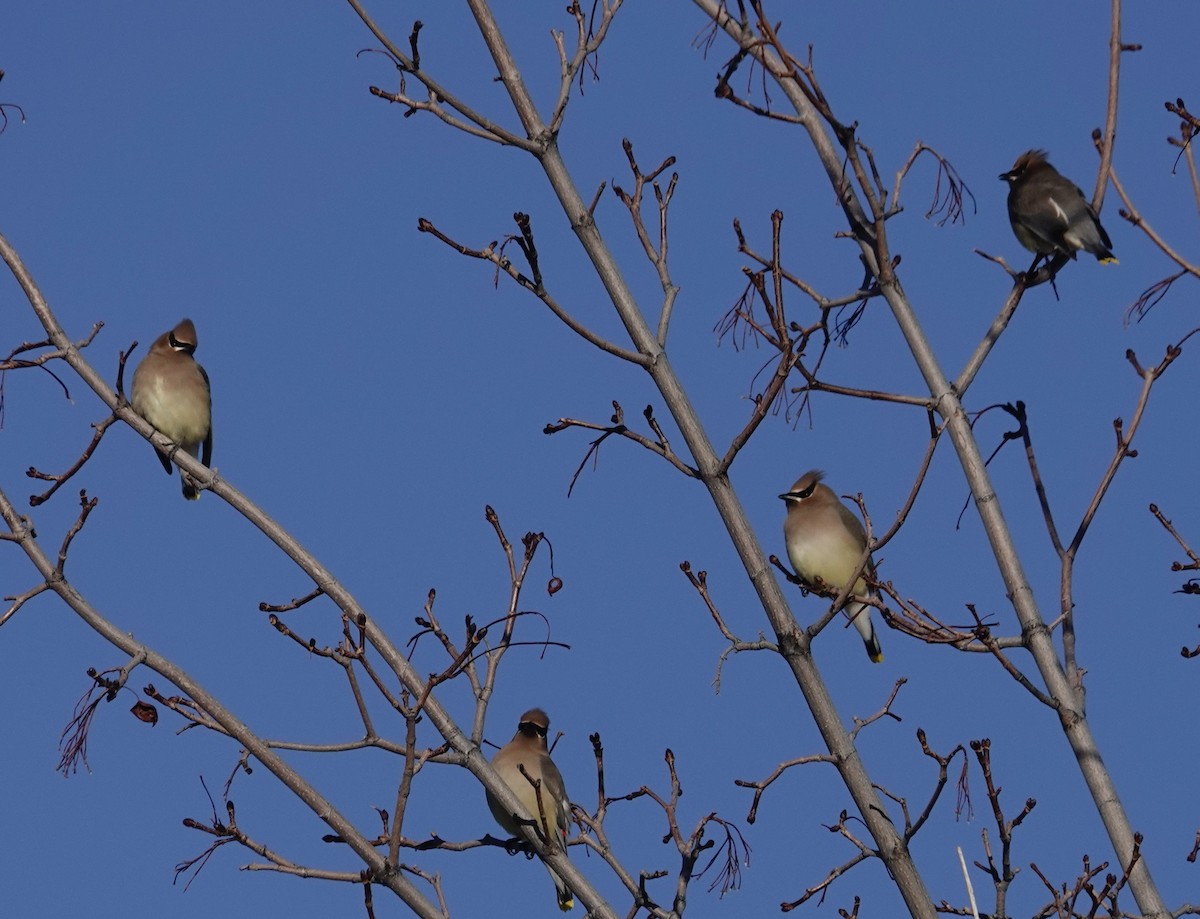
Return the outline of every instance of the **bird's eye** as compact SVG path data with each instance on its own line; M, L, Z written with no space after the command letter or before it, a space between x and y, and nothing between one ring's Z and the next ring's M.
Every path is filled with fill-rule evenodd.
M798 492L797 495L800 499L805 499L810 498L815 488L815 483Z

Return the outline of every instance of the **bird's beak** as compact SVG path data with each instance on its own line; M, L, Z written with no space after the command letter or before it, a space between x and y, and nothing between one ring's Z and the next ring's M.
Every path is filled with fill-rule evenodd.
M998 176L999 179L1005 181L1009 181L1014 178L1016 175L1015 171L1008 171L1010 172L1003 173Z
M778 498L787 501L790 497L794 497L792 493L785 493L778 495Z

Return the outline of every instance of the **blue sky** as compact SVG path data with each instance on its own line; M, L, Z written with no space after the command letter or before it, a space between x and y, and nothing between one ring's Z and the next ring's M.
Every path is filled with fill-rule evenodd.
M580 341L529 295L415 230L419 216L472 247L511 234L513 211L531 213L547 286L577 317L618 342L623 332L533 160L370 97L369 84L394 89L397 75L347 4L43 4L9 9L0 38L0 101L21 104L27 118L0 135L4 232L74 338L105 322L88 358L115 381L118 351L192 317L213 387L216 468L303 541L403 643L432 586L443 622L488 621L505 609L509 579L483 506L495 506L511 539L533 529L551 537L563 591L545 596L545 558L523 600L571 650L510 652L490 709L487 738L504 743L524 708L542 704L565 735L554 754L576 802L595 802L590 732L604 737L609 792L666 787L665 747L677 756L685 829L712 810L741 823L754 853L741 890L721 900L694 883L688 916L769 915L852 854L824 829L850 801L827 766L794 770L769 791L754 826L743 823L751 796L732 781L765 777L779 761L822 751L787 670L769 654L741 654L726 665L720 694L711 685L723 642L677 565L701 567L731 629L750 640L768 626L703 489L631 444L609 442L566 497L589 437L541 430L562 416L606 421L615 398L635 423L646 403L667 414L645 375ZM1091 194L1097 167L1089 132L1104 121L1107 15L1075 5L1069 30L1033 2L995 4L880 4L849 24L844 3L775 9L793 50L812 44L819 79L842 120L857 122L888 183L919 139L950 158L979 204L962 227L925 221L934 171L921 164L905 181L905 213L888 224L903 283L948 374L955 375L1009 292L1008 276L972 249L1029 262L1009 230L999 173L1032 146ZM87 681L84 671L125 662L58 602L39 597L0 630L0 661L7 678L0 889L12 915L64 916L119 907L138 915L352 915L363 908L356 888L236 870L256 858L227 846L185 894L171 869L207 844L180 820L209 815L200 776L216 791L236 763L237 747L164 718L152 731L114 705L102 707L90 739L91 771L64 781L54 770L58 737ZM631 4L619 14L593 80L572 100L560 145L585 198L603 181L630 186L621 139L628 136L644 168L674 154L680 178L670 217L672 276L681 289L667 350L719 449L746 421L753 376L770 353L719 342L713 328L744 287L731 221L766 249L772 209L782 209L788 266L831 297L853 290L862 273L817 160L802 133L717 102L711 89L731 47L695 48L705 20L691 4ZM67 574L119 627L173 657L267 737L329 742L355 737L354 709L337 672L276 636L256 607L306 593L306 580L213 495L185 504L144 442L119 426L73 485L31 514L48 549L74 518L81 486L101 502L72 551ZM1200 820L1194 787L1196 666L1177 653L1197 641L1195 600L1176 594L1178 549L1145 509L1154 501L1199 545L1193 406L1200 375L1192 344L1156 386L1142 431L1078 558L1075 601L1091 722L1169 905L1192 899L1196 868L1184 861ZM1054 718L988 661L884 631L885 664L870 666L855 635L829 629L815 651L846 721L875 713L902 677L897 715L862 732L859 745L875 780L918 807L935 778L914 739L920 727L938 751L988 736L1010 819L1029 796L1040 802L1016 837L1012 914L1029 914L1047 898L1029 863L1060 884L1112 854ZM1123 356L1132 347L1147 366L1198 323L1186 285L1131 327L1124 309L1172 266L1122 219L1111 189L1102 215L1121 265L1103 268L1086 256L1028 296L968 396L968 410L1023 399L1059 527L1072 532L1112 454L1114 417L1130 418L1141 384ZM879 529L895 518L918 467L927 429L923 412L821 395L801 422L769 419L731 471L763 546L782 554L780 492L814 466L840 494L862 492ZM1124 56L1115 168L1145 216L1184 252L1196 229L1196 202L1165 138L1178 130L1162 102L1194 95L1198 8L1183 3L1171 13L1131 6L1123 37L1144 50ZM973 510L956 526L967 489L947 442L906 525L877 561L902 594L960 623L970 602L1012 635L1015 621ZM0 481L14 499L34 492L26 468L61 469L73 461L106 411L78 382L67 401L49 376L27 370L6 376ZM401 45L418 17L424 66L510 128L517 123L463 7L377 4L373 12ZM487 849L422 856L425 869L443 873L453 915L558 915L542 869ZM242 827L297 862L352 871L355 859L320 842L325 827L260 769L233 786ZM881 301L824 364L830 381L919 395L922 383ZM383 753L288 758L365 830L375 831L374 805L391 808L401 765ZM995 459L990 472L1043 611L1056 606L1058 569L1017 444ZM964 901L954 848L981 859L980 830L997 835L973 764L974 820L956 819L950 794L912 847L936 900ZM463 840L496 831L479 788L465 772L434 769L409 809L408 832ZM558 67L550 29L572 29L560 3L496 4L539 103L553 100ZM659 813L642 801L613 807L608 832L631 869L676 868ZM596 220L650 316L662 295L617 199L605 195ZM863 897L862 915L896 915L898 899L880 864L870 863L833 886L824 913ZM2 348L43 337L15 282L0 283ZM340 637L332 605L313 604L288 621L326 645ZM0 552L3 595L32 587L34 576L11 546ZM624 905L608 868L574 849L591 881ZM994 412L978 425L985 454L1010 426ZM824 608L791 587L796 615L806 623ZM442 702L465 717L471 699L455 685ZM420 645L419 670L441 666L431 644ZM405 914L381 892L376 915Z

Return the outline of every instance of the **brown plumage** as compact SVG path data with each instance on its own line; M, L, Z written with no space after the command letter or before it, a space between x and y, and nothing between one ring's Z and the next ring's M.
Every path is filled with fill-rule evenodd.
M998 177L1009 184L1007 203L1010 222L1015 235L1024 247L1044 257L1059 253L1075 259L1077 250L1087 251L1104 263L1117 261L1111 250L1111 242L1096 213L1079 188L1059 173L1048 161L1044 150L1029 150L1018 157L1012 169Z
M832 590L841 590L854 572L867 545L867 537L861 522L822 481L824 473L812 469L796 481L790 490L778 496L786 502L787 512L784 526L785 546L793 568L800 577L813 584L819 581ZM842 609L851 620L863 639L870 661L880 663L884 657L871 616L871 606L850 598ZM851 588L851 595L877 596L860 575ZM869 559L865 571L874 575L873 564Z
M538 835L563 852L567 852L566 840L570 822L570 804L561 774L549 756L547 742L549 719L543 710L534 707L521 716L517 731L512 740L498 751L492 761L492 765L516 795L537 825ZM519 824L515 815L510 813L489 793L486 798L493 815L502 828L512 836L519 836ZM574 908L573 896L559 875L547 866L556 887L558 905L563 912ZM522 774L521 765L529 776Z
M157 338L134 372L131 388L131 406L160 432L189 454L200 459L207 466L211 465L213 439L210 386L207 374L193 357L197 344L196 331L191 319L183 319L177 326ZM189 500L198 499L199 492L192 480L180 470L183 495ZM168 474L172 473L170 456L156 448L157 455Z

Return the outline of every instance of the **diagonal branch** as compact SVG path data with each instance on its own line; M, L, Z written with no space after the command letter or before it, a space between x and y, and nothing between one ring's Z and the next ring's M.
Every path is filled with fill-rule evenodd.
M562 322L578 335L601 350L627 361L642 365L646 364L646 357L611 343L579 322L552 297L543 287L536 261L536 249L532 249L532 234L522 237L523 249L527 256L532 256L531 263L535 276L532 280L519 271L497 246L494 240L482 249L473 249L458 242L440 231L428 219L420 218L418 222L418 231L430 234L463 255L492 263L498 271L506 274L524 288L535 294L554 314ZM514 216L519 226L524 223L528 235L528 216L517 212Z
M481 138L533 152L539 146L528 138L522 138L497 124L475 110L420 68L418 56L405 55L376 24L358 0L346 0L368 28L383 45L402 75L410 74L428 89L429 99L423 104L400 94L389 94L372 86L371 91L373 95L410 106L410 110L428 110L449 125ZM440 106L444 103L460 114L465 121L454 117ZM419 25L414 31L414 36L419 29Z
M1128 222L1142 231L1151 241L1158 248L1183 271L1194 277L1200 278L1200 265L1187 260L1173 248L1166 241L1138 211L1119 179L1114 168L1111 173L1111 181L1125 207L1118 212Z
M560 64L560 79L559 92L549 122L549 130L554 135L558 134L563 124L574 81L578 75L581 95L583 84L583 72L589 58L594 62L616 14L624 0L605 0L602 5L598 22L595 15L597 7L594 3L590 22L585 22L581 0L572 0L566 10L574 18L577 33L573 55L568 59L562 33L557 31L552 34L558 51Z
M649 405L642 411L657 438L653 440L629 429L624 422L624 409L615 399L612 403L614 412L609 425L561 417L557 422L548 424L543 429L543 434L552 435L571 428L579 428L602 432L600 437L592 441L586 454L573 475L568 491L568 497L589 459L596 460L600 446L611 436L620 436L632 441L666 460L681 473L694 478L699 476L698 470L686 464L673 450L653 415L653 408Z

